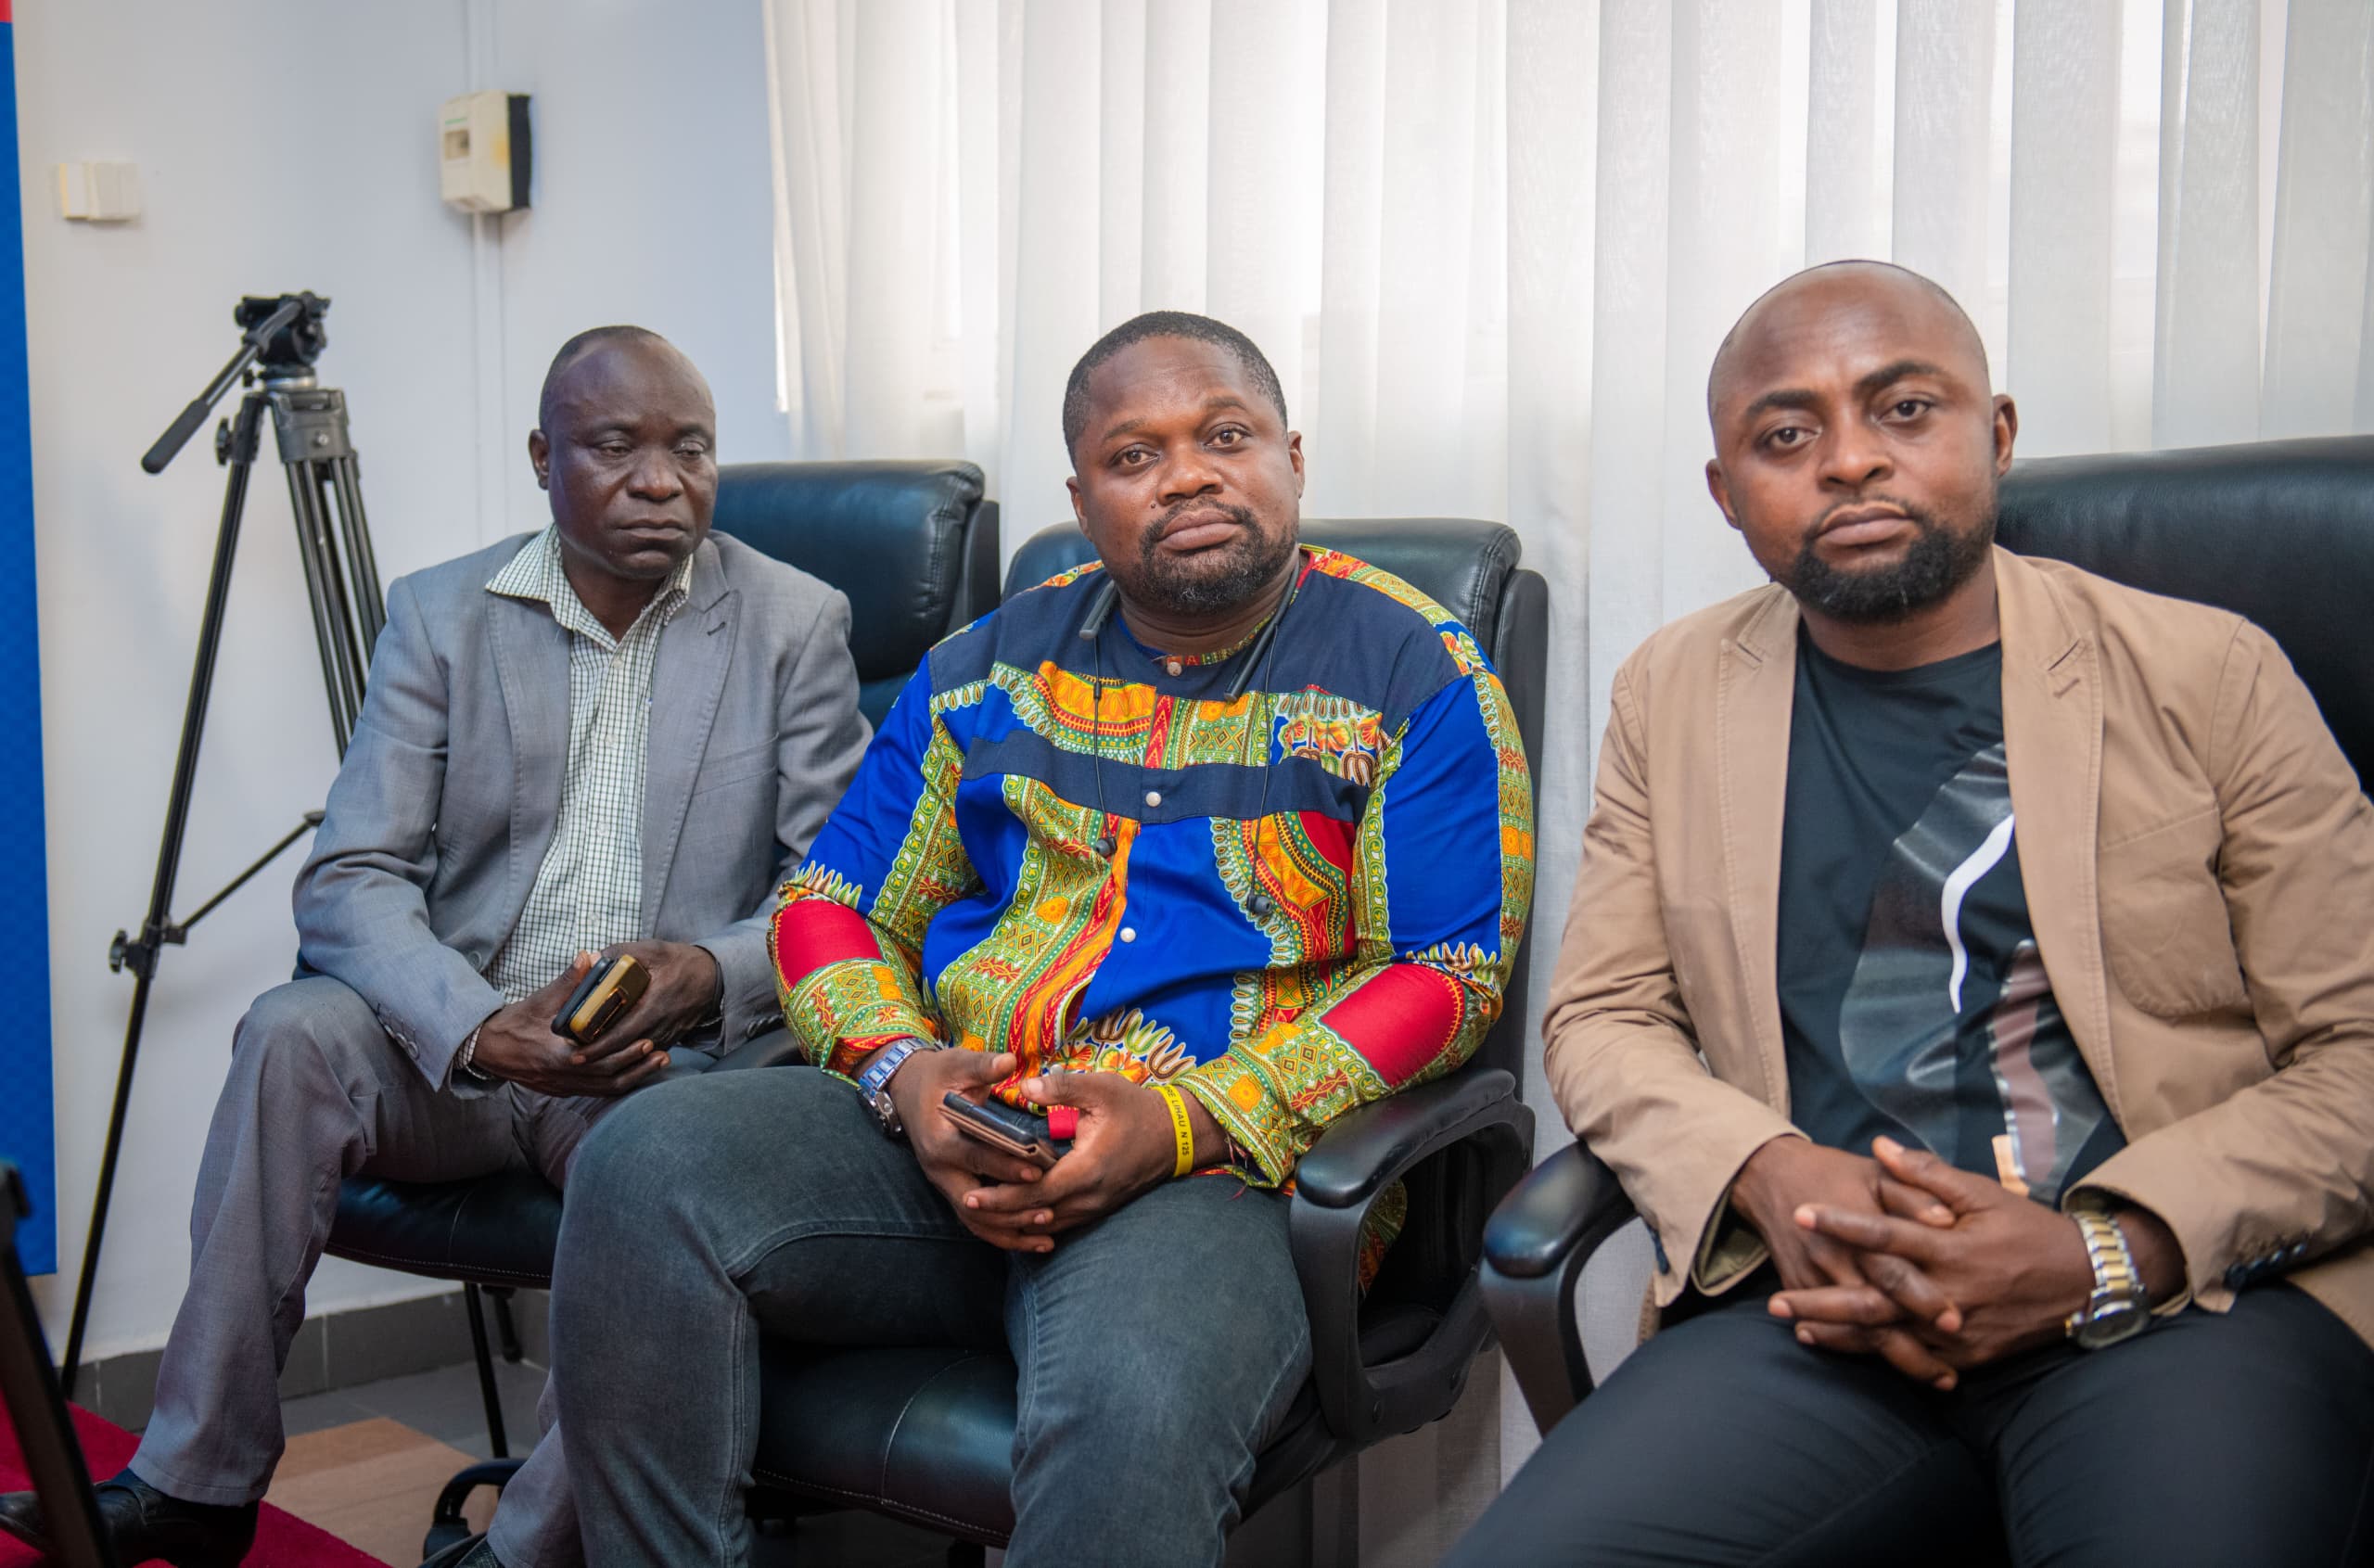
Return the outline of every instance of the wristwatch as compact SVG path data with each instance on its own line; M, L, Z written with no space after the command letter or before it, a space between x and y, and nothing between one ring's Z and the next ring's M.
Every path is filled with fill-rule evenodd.
M908 1058L919 1052L937 1048L935 1043L911 1037L898 1040L878 1052L859 1076L857 1082L885 1136L902 1140L906 1133L887 1088L892 1076Z
M2102 1206L2079 1205L2069 1210L2083 1236L2095 1283L2086 1306L2066 1319L2066 1333L2081 1347L2094 1351L2122 1342L2152 1323L2148 1294L2125 1235L2114 1216Z

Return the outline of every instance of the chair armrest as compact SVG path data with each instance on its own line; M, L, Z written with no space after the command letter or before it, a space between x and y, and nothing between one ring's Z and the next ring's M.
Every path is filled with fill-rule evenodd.
M1461 1281L1434 1331L1417 1350L1373 1368L1363 1362L1360 1341L1359 1246L1364 1222L1377 1197L1422 1161L1472 1140L1482 1156L1487 1205L1497 1201L1522 1174L1530 1146L1533 1113L1517 1099L1514 1077L1500 1069L1470 1069L1353 1112L1329 1128L1298 1166L1289 1221L1290 1246L1310 1319L1314 1383L1326 1423L1338 1440L1359 1447L1424 1424L1449 1410L1490 1333L1474 1273Z
M1493 1214L1486 1229L1481 1288L1487 1309L1538 1429L1546 1434L1593 1389L1593 1383L1576 1324L1575 1296L1583 1268L1605 1240L1635 1217L1614 1172L1576 1142L1563 1149L1527 1175Z
M798 1064L805 1061L795 1036L786 1028L773 1028L748 1039L720 1055L708 1072Z
M1346 1115L1329 1128L1295 1167L1296 1196L1328 1209L1365 1208L1379 1192L1424 1157L1459 1140L1469 1118L1487 1115L1516 1093L1513 1077L1503 1070L1465 1072L1394 1095Z

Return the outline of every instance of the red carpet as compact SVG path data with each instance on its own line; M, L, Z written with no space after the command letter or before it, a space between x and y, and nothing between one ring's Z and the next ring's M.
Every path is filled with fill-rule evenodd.
M320 1529L266 1503L263 1508L255 1544L244 1562L248 1568L386 1568L380 1562ZM77 1407L71 1413L91 1472L101 1480L121 1472L138 1444L134 1436ZM25 1490L31 1484L11 1428L0 1413L0 1491ZM0 1568L25 1568L40 1561L26 1546L0 1535Z

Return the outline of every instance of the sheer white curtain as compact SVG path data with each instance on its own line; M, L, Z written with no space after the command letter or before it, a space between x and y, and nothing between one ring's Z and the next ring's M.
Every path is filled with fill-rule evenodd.
M1704 491L1704 375L1719 335L1757 292L1802 264L1851 255L1889 257L1938 277L1979 321L2001 387L2021 398L2028 455L2374 429L2374 8L2361 0L767 0L777 140L778 256L786 408L806 456L969 455L989 472L1013 544L1066 512L1057 408L1068 365L1100 331L1146 308L1206 311L1247 330L1275 361L1308 449L1310 516L1463 514L1509 521L1552 587L1551 703L1540 797L1539 951L1546 966L1570 889L1592 750L1615 664L1651 629L1757 578ZM1629 1338L1638 1273L1593 1281L1593 1348L1613 1355ZM1426 1561L1424 1541L1387 1523L1389 1560ZM1512 1405L1500 1460L1512 1465L1529 1439Z

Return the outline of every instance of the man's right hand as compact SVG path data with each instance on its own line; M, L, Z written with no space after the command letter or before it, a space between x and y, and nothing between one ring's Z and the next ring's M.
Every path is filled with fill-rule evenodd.
M1041 1212L1034 1209L1016 1216L1000 1216L968 1209L964 1198L987 1184L1035 1184L1043 1174L1036 1165L992 1149L957 1131L939 1109L944 1095L953 1090L978 1103L986 1098L991 1087L1018 1070L1015 1055L952 1048L919 1052L908 1058L891 1077L888 1090L921 1168L973 1235L1005 1250L1044 1252L1053 1249L1052 1238L1028 1229Z
M1959 1310L1916 1267L1892 1256L1858 1253L1794 1222L1797 1208L1810 1203L1950 1227L1953 1215L1928 1193L1895 1181L1877 1161L1788 1136L1766 1142L1744 1164L1730 1189L1731 1206L1763 1239L1786 1292L1834 1285L1875 1285L1906 1309L1903 1326L1872 1331L1877 1352L1902 1373L1944 1390L1955 1386L1956 1371L1914 1334L1915 1325L1932 1324L1949 1333L1959 1326Z
M544 988L491 1015L479 1028L472 1066L489 1077L555 1097L616 1097L645 1085L667 1066L669 1056L647 1039L605 1037L586 1045L555 1033L551 1023L594 962L594 954L581 951L569 968Z

